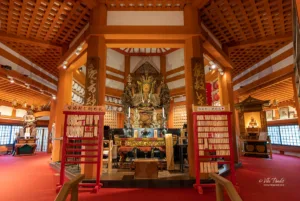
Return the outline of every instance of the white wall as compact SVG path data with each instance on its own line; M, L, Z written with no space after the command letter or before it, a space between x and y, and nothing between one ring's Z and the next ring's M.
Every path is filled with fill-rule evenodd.
M110 67L114 68L123 72L124 72L125 68L124 66L125 64L125 56L122 54L112 49L108 48L107 51L107 56L106 65Z
M169 71L175 69L179 67L184 66L184 49L182 48L180 49L179 49L166 55L166 71Z
M108 11L107 14L107 25L110 26L118 25L121 26L155 26L184 26L184 15L183 11Z
M132 73L139 67L146 62L148 62L152 65L160 72L160 57L158 56L152 56L148 57L144 56L131 56L130 59L130 73Z

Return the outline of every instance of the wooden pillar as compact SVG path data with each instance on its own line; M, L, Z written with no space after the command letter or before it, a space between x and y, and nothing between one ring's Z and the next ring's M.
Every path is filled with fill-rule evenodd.
M293 73L292 78L292 82L294 94L295 107L296 107L298 121L298 125L300 125L300 117L299 119L300 114L299 99L297 91L296 83L295 79L295 75Z
M73 75L72 71L65 70L60 68L59 73L59 80L58 85L57 100L55 110L55 123L56 121L55 129L55 134L52 135L52 138L59 138L63 136L64 119L63 110L65 105L67 104L71 104L72 98L72 83ZM53 143L52 156L52 160L53 162L60 161L61 159L62 140L54 140Z
M86 90L85 103L87 105L105 105L105 99L106 77L106 60L107 48L105 43L105 39L103 35L93 35L88 39L87 58L86 71L86 79L85 92ZM94 28L106 26L107 11L105 4L100 2L97 6L93 8L90 23L90 29L92 35L93 31ZM97 170L96 169L97 166L92 164L85 164L81 166L81 172L85 174L85 178L95 178ZM100 167L100 173L102 168L102 161ZM103 119L100 123L104 124ZM86 161L90 160L87 157Z
M186 102L187 120L188 142L188 152L189 170L190 176L195 176L194 159L194 149L193 128L192 109L192 105L206 105L205 79L204 66L204 62L202 42L199 37L193 37L186 40L185 45L185 80ZM194 86L196 77L198 79L195 75L199 73L192 72L195 68L199 69L201 78L196 82L201 85L201 93L199 90L198 85ZM197 90L197 95L196 93Z
M51 140L49 136L52 131L52 124L55 123L56 111L56 100L52 99L51 101L50 110L50 117L48 127L48 138L47 153L51 153L52 151L52 146L53 148L52 142L52 138ZM54 137L53 135L52 133L52 137Z
M232 74L232 69L230 68L226 68L224 69L224 73L222 76L219 72L218 78L219 82L220 102L222 106L228 106L230 110L232 113L232 125L231 123L232 129L232 133L234 149L235 163L238 163L239 161L238 150L238 137L239 137L236 131L236 123L235 118L236 120L236 114L234 106L234 95L233 91Z
M160 70L163 77L164 82L166 82L166 57L167 56L164 55L160 56Z
M168 123L168 128L174 128L174 100L173 98L170 102L170 106L168 116L168 120L167 125Z

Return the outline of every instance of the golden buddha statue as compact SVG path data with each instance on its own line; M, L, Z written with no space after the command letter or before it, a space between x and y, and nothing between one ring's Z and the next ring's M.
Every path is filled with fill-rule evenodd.
M138 93L135 93L133 90L133 97L132 99L134 108L135 107L142 107L146 109L147 108L152 107L156 107L160 105L160 100L159 95L158 93L154 93L154 88L156 83L156 79L155 81L151 75L150 77L146 71L145 75L141 76L141 77L140 81L137 81L138 87Z
M251 119L249 123L248 128L257 128L258 126L256 121L253 116L252 118L251 116Z

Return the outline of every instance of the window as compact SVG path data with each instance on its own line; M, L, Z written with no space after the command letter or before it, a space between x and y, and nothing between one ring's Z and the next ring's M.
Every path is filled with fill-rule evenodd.
M16 136L15 134L19 132L19 129L22 127L20 126L4 125L0 125L0 145L11 144L13 144Z
M268 129L268 135L270 136L272 145L273 144L285 145L294 146L300 146L300 133L298 125L286 125L284 126L269 126Z

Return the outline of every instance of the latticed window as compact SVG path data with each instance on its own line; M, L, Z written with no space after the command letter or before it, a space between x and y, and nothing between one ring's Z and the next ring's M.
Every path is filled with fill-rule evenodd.
M4 125L0 125L0 144L3 145L9 144L13 144L16 136L16 133L19 133L19 129L20 131L21 126Z
M286 145L293 146L300 146L300 131L298 125L286 125L284 126L269 126L268 129L268 135L269 135L271 139L271 143L274 144Z

